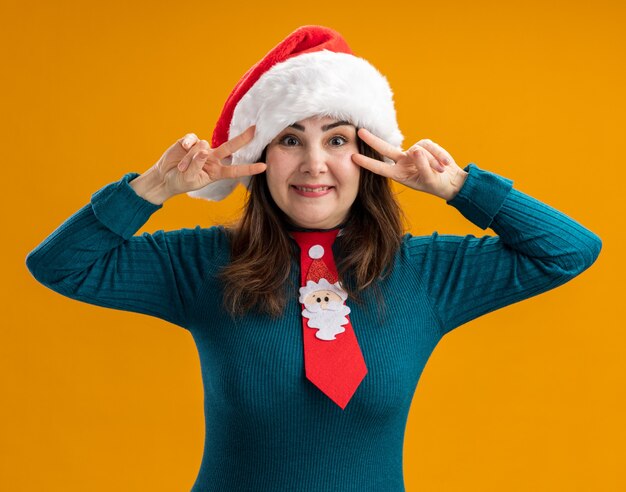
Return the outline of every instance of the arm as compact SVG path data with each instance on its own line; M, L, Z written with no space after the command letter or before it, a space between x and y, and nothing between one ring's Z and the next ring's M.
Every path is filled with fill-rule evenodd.
M409 238L406 245L407 253L440 321L442 334L481 315L552 289L575 277L591 266L598 256L603 244L598 236L561 212L513 188L512 181L469 164L465 169L469 174L459 192L447 203L456 208L468 219L484 230L489 227L499 235L476 238L472 235L463 236L439 235L435 232L430 236Z
M359 136L374 149L393 160L394 166L359 154L353 155L353 161L369 170L390 178L413 189L438 196L457 209L467 218L483 229L491 227L499 236L440 236L435 232L429 237L411 237L404 242L405 253L430 301L443 334L468 321L488 312L557 287L589 268L599 254L602 244L598 236L564 214L513 188L512 181L480 169L473 163L462 170L447 151L430 139L423 139L406 151L394 147L367 131L360 128Z
M161 205L155 205L136 194L130 185L137 174L129 173L118 182L108 185L93 195L91 202L68 219L28 255L26 262L29 269L37 280L54 291L71 298L100 306L137 312L158 317L181 326L186 326L189 307L202 280L207 258L212 258L212 252L221 245L217 227L204 231L199 228L168 232L159 231L153 234L133 235Z
M110 184L93 195L91 202L67 220L27 257L27 266L35 278L48 287L68 297L101 306L149 314L186 327L196 291L215 265L219 253L227 249L218 228L185 230L132 236L169 197L199 189L217 180L264 172L266 165L261 163L225 167L220 160L250 142L254 133L252 128L212 150L206 140L198 140L195 134L188 134L173 144L150 169L141 175L130 173L117 183Z

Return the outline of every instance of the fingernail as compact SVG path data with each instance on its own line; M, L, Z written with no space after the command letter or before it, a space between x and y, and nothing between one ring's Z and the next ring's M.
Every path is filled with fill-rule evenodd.
M185 149L188 149L191 145L191 139L187 138L183 140L182 144Z

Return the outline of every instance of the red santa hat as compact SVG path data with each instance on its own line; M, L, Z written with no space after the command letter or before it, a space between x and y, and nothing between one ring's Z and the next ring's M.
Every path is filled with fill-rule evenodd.
M306 285L299 288L300 297L299 300L303 305L305 299L310 293L325 290L333 292L339 296L344 302L347 298L347 294L340 284L338 280L336 272L329 269L323 259L325 252L323 246L317 244L310 247L308 253L309 257L313 260L310 265L306 275Z
M228 163L232 165L257 162L266 146L283 130L294 123L312 116L328 116L347 121L360 128L364 128L396 147L402 146L403 137L397 123L392 91L386 78L367 61L354 55L346 42L338 32L322 26L302 26L293 32L271 50L242 77L227 99L212 135L211 147L215 148L246 130L250 125L256 125L255 135L252 141L231 156ZM247 187L250 177L237 179L220 180L198 190L189 192L190 196L217 201L227 197L239 182Z

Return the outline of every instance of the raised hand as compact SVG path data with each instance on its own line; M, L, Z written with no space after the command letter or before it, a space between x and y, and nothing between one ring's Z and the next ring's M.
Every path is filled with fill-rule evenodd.
M266 169L266 164L262 163L246 164L240 164L233 166L221 164L221 160L228 157L251 141L254 135L255 127L251 126L244 132L212 150L206 140L197 140L196 134L188 134L167 150L156 165L160 170L171 191L175 194L196 190L221 179L234 178L260 173ZM188 151L184 144L191 144Z
M261 173L265 171L266 163L239 164L234 166L222 164L222 160L227 158L252 140L255 128L251 126L241 134L212 150L206 140L201 140L193 133L188 134L174 143L148 171L130 182L137 194L154 203L159 204L175 195L199 189L211 183L222 179L233 178Z
M465 181L468 173L459 167L449 153L439 145L428 139L421 140L405 151L391 145L365 129L359 129L358 134L361 139L380 154L393 160L395 164L390 164L359 154L352 154L353 161L364 168L398 182L413 189L435 195L446 200L451 200L458 192Z

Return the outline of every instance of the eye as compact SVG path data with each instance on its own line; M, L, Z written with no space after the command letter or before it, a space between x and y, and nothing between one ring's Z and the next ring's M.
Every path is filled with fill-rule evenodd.
M316 300L319 304L321 302L321 298L319 297L317 297Z
M279 141L280 145L284 145L289 147L297 145L298 142L299 144L299 141L295 136L291 135L286 135L282 137L281 137Z
M329 297L327 295L325 298L324 296L324 301L327 302L329 301Z
M339 135L335 135L330 139L331 145L336 146L340 146L348 142L348 140L344 137Z

